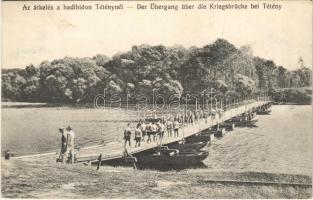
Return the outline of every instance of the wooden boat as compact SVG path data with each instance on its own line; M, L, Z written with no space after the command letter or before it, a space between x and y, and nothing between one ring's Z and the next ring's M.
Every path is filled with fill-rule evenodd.
M199 151L208 144L208 141L204 140L206 141L192 142L186 142L185 140L185 143L176 143L168 145L168 147L172 149L176 149L180 151L181 152Z
M201 163L204 159L208 157L209 153L205 151L202 151L198 152L188 152L180 153L180 152L172 154L165 154L161 152L157 152L151 155L141 156L143 157L138 157L137 160L138 165L143 165L147 166L160 167L174 168L178 166L180 167L185 166L190 166L195 165Z
M226 133L226 129L224 128L220 128L219 130L215 130L214 133L214 137L215 135L218 139L219 138L223 137Z
M208 133L200 133L202 134L195 135L188 137L185 138L185 143L195 143L204 142L208 142L210 139L210 134ZM211 134L213 134L212 132Z
M116 156L105 157L101 159L101 165L121 166L128 166L132 161L136 161L137 163L137 158L145 156L154 154L156 151L157 150L152 148L145 151L142 151L137 153L129 154L126 152L125 151L123 156L118 155ZM93 159L89 158L87 159L92 160L88 162L91 164L96 164L99 162L98 157L94 157ZM86 161L81 159L77 161L80 162L86 162Z
M255 125L258 120L254 119L256 120L252 120L248 121L249 120L245 121L247 120L236 122L235 121L235 126L238 127L252 126L256 126Z
M164 167L173 168L185 166L190 166L195 164L200 163L210 154L205 151L185 151L181 152L177 149L171 149L166 146L162 146L149 151L141 152L126 156L113 158L113 157L101 159L101 165L124 166L128 166L134 162L139 166L144 166L157 168L161 166ZM89 163L93 164L97 164L98 160L96 159Z
M231 122L224 122L223 125L222 123L220 127L223 128L225 128L225 130L230 131L234 130L235 126L236 126L235 123Z
M235 127L242 127L249 126L247 127L252 126L257 126L255 125L258 120L257 119L251 120L245 120L241 118L234 118L233 120L227 121L224 123L224 126L231 126L233 122L235 125Z
M256 112L258 115L267 115L271 113L271 110L260 110Z

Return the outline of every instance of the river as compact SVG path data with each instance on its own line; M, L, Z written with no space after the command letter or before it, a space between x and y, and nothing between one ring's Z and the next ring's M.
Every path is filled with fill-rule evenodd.
M288 173L311 175L312 171L313 148L312 141L312 106L306 106L280 105L271 107L272 112L271 115L257 115L258 120L256 128L237 128L225 137L215 142L210 148L210 155L205 162L209 169L215 170L236 171L236 170L281 173Z
M207 166L206 170L221 171L257 171L279 173L286 173L307 174L311 175L312 171L312 160L313 156L312 147L312 111L311 106L278 105L280 106L273 106L271 115L258 115L257 127L253 128L237 128L219 140L215 140L209 148L210 155L204 162ZM119 143L122 139L122 131L126 123L125 120L134 119L138 118L136 111L116 110L103 110L80 108L59 107L27 108L2 108L2 133L1 131L2 152L8 148L17 155L22 155L42 152L55 151L59 146L59 137L58 128L71 125L76 133L79 146L87 146L98 144L102 140L106 143Z

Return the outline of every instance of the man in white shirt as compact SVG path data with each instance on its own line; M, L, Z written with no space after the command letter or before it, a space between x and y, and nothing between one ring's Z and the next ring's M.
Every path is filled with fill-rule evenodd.
M129 144L130 147L131 145L131 135L132 131L130 125L130 123L128 123L126 128L124 130L124 139L123 137L124 141L124 148L126 148L127 141Z
M68 126L66 130L67 130L67 149L69 160L70 163L74 163L75 157L74 158L75 150L75 134L71 127L72 126Z
M145 122L142 122L140 127L142 134L142 141L144 141L144 139L147 133L146 132L146 126Z
M153 138L153 141L156 141L156 138L157 134L156 136L157 132L157 128L158 129L157 125L153 122L151 126L151 130Z
M162 139L164 136L165 129L165 125L161 122L161 119L158 123L159 134L159 138Z
M175 120L173 125L174 129L174 137L178 137L179 135L179 128L180 124L177 119L176 122Z
M173 121L172 123L171 119L170 119L166 122L167 130L168 137L172 137L173 127Z

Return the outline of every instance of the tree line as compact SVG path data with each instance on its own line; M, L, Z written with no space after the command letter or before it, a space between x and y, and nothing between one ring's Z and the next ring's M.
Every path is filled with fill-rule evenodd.
M299 57L299 66L297 70L290 71L282 66L278 66L271 60L253 56L252 49L248 46L237 48L226 40L218 39L214 42L201 48L193 47L188 49L181 46L167 47L160 45L155 46L145 45L133 46L130 51L117 54L110 58L104 55L97 55L91 58L73 58L67 57L50 61L43 61L37 68L31 64L22 69L2 69L2 100L34 102L81 103L91 103L96 95L102 94L105 89L109 95L124 94L143 95L152 99L152 89L166 96L175 95L179 98L188 93L208 93L213 88L214 93L231 99L248 97L253 95L268 94L274 96L279 88L298 88L311 86L311 70L305 66L303 59Z

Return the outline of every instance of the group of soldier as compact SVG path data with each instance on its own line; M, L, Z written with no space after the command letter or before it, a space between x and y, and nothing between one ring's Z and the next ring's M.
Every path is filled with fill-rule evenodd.
M150 120L140 120L134 129L131 126L129 122L124 130L124 148L127 144L131 147L131 138L135 139L135 147L139 147L143 141L148 143L156 141L162 141L165 134L169 137L179 137L180 131L179 131L184 125L189 124L193 125L199 121L199 119L211 117L214 120L217 114L220 118L224 111L221 109L216 110L212 109L210 113L203 110L195 111L191 111L177 114L166 119L165 118Z
M140 120L135 129L132 129L129 123L128 122L127 126L124 131L124 145L125 147L128 142L129 146L131 146L131 136L134 135L135 145L135 147L139 147L141 144L141 142L145 142L150 143L150 142L159 140L163 139L165 133L167 133L169 138L170 137L178 137L178 130L180 127L180 123L176 120L174 121L170 120L166 121L160 119L160 120L153 122L149 122Z
M202 110L196 111L191 111L177 114L167 118L154 119L150 120L139 120L138 124L133 129L129 122L124 130L124 148L127 144L127 142L130 147L132 137L135 141L135 147L140 147L141 143L144 142L150 143L151 142L160 141L160 143L166 134L168 138L169 137L179 137L180 129L185 125L189 124L193 125L199 121L199 119L211 117L214 120L217 114L220 118L224 110L218 109L216 110L212 109L211 112L206 112ZM63 162L74 163L75 159L75 148L74 144L75 138L75 134L70 125L66 128L60 128L59 131L61 135L61 150L59 155L57 159L59 162Z

